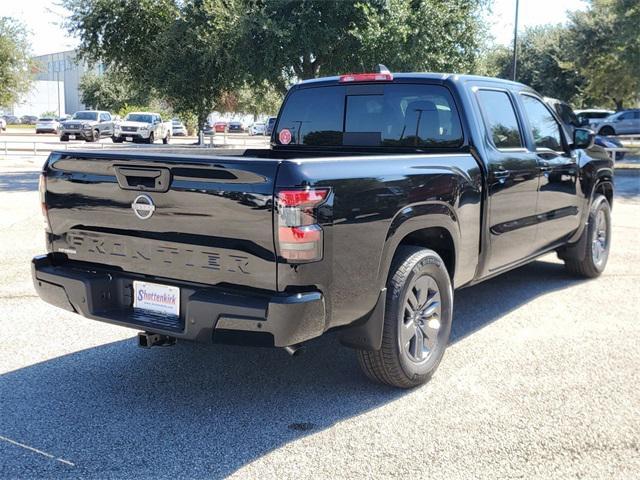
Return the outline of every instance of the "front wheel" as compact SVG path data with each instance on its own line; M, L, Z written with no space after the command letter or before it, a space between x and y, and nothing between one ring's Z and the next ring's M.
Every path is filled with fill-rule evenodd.
M565 262L565 266L570 273L574 275L589 278L598 277L604 270L608 261L611 239L611 212L609 203L604 195L597 194L591 204L587 226L584 230L578 244L584 246L582 250L573 249L560 253Z
M154 134L155 133L151 132L148 137L147 142L149 144L153 144L155 140L154 138Z
M98 142L100 139L100 132L97 130L93 130L91 134L92 135L85 140L88 142Z
M393 262L387 286L387 294L384 320L382 348L376 351L358 350L358 357L361 368L371 380L400 388L411 388L427 382L436 370L445 352L451 329L453 302L453 292L449 275L442 259L436 252L419 247L407 246L399 249Z
M602 136L611 136L615 135L615 132L613 128L609 126L605 126L599 130L598 134Z
M163 144L168 144L170 139L170 135L168 133L163 139Z

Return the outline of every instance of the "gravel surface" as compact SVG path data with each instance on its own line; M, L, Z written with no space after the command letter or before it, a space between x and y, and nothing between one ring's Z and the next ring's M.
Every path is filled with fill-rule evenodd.
M605 275L594 281L581 281L566 275L560 262L551 255L522 268L456 293L453 340L437 373L428 385L411 391L398 391L368 383L358 369L353 352L339 346L332 334L312 342L304 356L291 358L279 350L181 344L173 348L137 349L134 331L87 320L42 303L31 289L29 258L45 250L37 192L37 171L42 158L0 161L0 250L3 254L0 298L0 478L279 478L363 478L396 476L426 478L599 478L634 479L640 471L640 356L638 345L640 330L640 176L621 171L617 181L619 190L613 211L613 249Z

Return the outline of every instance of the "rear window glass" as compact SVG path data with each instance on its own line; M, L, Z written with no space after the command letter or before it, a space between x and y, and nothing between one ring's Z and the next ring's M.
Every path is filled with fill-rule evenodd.
M485 117L485 122L490 132L493 142L496 147L501 149L508 148L522 148L521 134L513 105L507 93L503 91L485 90L478 91L478 98Z
M388 84L384 85L348 85L300 89L291 93L286 102L277 127L276 142L280 145L394 147L444 148L458 147L464 142L459 116L449 91L443 86L410 84ZM289 131L281 135L282 130Z

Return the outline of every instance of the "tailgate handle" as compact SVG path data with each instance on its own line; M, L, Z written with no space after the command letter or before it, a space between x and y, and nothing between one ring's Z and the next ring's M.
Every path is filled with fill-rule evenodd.
M139 168L126 166L114 166L117 179L121 188L127 190L156 191L161 192L165 192L169 189L170 183L170 171L166 168Z

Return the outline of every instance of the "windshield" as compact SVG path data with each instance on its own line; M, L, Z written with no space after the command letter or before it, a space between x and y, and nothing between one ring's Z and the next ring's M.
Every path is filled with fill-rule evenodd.
M125 121L129 121L147 123L152 123L152 116L148 114L141 114L131 113L133 114L129 114L125 117Z
M459 116L450 93L444 86L417 84L352 85L304 88L293 91L288 97L277 125L276 142L280 145L388 147L406 147L447 148L461 146L463 139Z
M41 118L37 121L42 122L50 122L55 121L51 118Z
M73 119L78 120L97 120L98 116L98 112L79 111L81 112L76 112L73 117Z
M181 121L179 120L173 119L175 120L172 120L173 125L181 125Z

